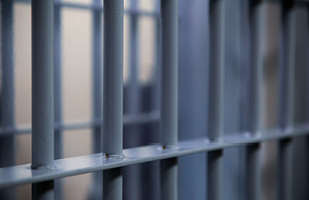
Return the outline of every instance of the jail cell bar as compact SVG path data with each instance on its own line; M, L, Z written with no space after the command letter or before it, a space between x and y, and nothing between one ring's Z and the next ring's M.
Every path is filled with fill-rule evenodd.
M225 48L224 44L225 32L225 0L209 0L209 18L210 42L209 49L210 54L209 59L209 100L208 123L208 131L207 131L210 141L215 142L221 142L223 134L224 92L224 72ZM207 190L206 192L208 200L221 200L223 196L222 192L223 182L223 149L208 152L207 159Z
M121 157L123 148L123 131L122 127L123 119L123 29L124 7L124 0L104 0L104 47L103 88L103 152L106 159L111 159L116 156ZM103 198L106 200L122 200L122 168L115 168L103 171Z
M14 104L15 100L14 75L14 52L13 48L14 44L13 39L14 35L13 22L13 1L2 1L1 4L1 43L2 41L1 50L1 64L2 68L1 83L1 92L0 119L1 127L4 129L10 129L14 128L15 124L15 111ZM14 140L14 135L9 135L0 137L0 167L7 167L15 165ZM0 199L15 199L15 192L14 188L7 188L9 189L0 190Z
M265 31L264 26L265 4L264 0L254 0L249 2L249 26L250 48L249 88L249 111L248 118L247 131L252 135L258 136L263 129L263 68L263 50ZM254 144L250 144L246 147L245 158L245 188L246 186L245 195L245 199L252 200L257 200L261 199L261 168L260 164L261 150L261 143L256 143Z
M142 108L141 100L141 86L139 83L139 57L140 59L139 48L140 48L139 43L140 38L139 35L139 22L140 16L133 12L129 17L129 45L128 50L129 77L127 83L127 96L123 99L126 103L127 107L125 112L132 116L136 116L140 113ZM124 196L129 200L142 199L142 196L145 191L139 189L144 186L142 174L145 169L140 165L133 165L125 168L123 172L124 177L126 177L124 180ZM143 139L140 134L142 130L140 126L132 126L124 129L126 133L130 137L124 137L125 146L131 147L141 145ZM137 11L139 7L139 0L131 0L129 5L129 9L133 11Z
M103 79L103 48L102 43L103 45L103 25L102 14L101 10L95 9L92 12L92 47L93 51L92 56L92 122L101 122L103 118L102 114ZM103 175L103 171L99 171L92 174L92 185L88 195L88 199L102 199ZM92 128L92 153L98 153L102 152L102 135L102 123L94 123L94 125ZM103 2L102 0L92 0L92 2L96 7L102 6Z
M163 149L176 148L178 141L178 0L161 0L161 36L162 40L161 49L162 66L161 71L161 116L160 127ZM161 177L161 200L178 200L178 195L177 186L178 174L177 157L164 160L161 160L160 165Z
M54 40L54 0L32 0L32 163L31 168L34 170L38 170L43 169L47 170L53 167L54 163L54 56L53 52ZM54 199L54 181L52 180L32 184L32 199L49 200Z
M281 48L280 49L280 82L279 111L279 127L283 130L293 127L294 123L294 93L295 83L294 85L295 77L295 30L295 6L293 0L282 0L281 4L280 41ZM293 166L293 138L287 138L278 141L279 151L277 169L279 170L278 174L277 187L277 193L278 199L287 200L293 200Z
M61 46L61 21L62 17L61 13L62 9L60 5L55 4L61 0L55 0L54 11L54 159L61 159L63 156L63 129L61 129L61 125L63 120L62 113L62 75L61 71L62 67L61 62L62 53ZM57 178L54 182L54 198L58 200L62 200L62 180Z

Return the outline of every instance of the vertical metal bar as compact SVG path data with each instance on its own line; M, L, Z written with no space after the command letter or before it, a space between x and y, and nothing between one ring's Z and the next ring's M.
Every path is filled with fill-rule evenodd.
M225 36L225 23L224 25L225 17L225 0L210 0L209 5L210 47L209 53L210 51L209 84L209 99L208 132L208 136L211 141L219 141L223 135L223 127L224 98L224 76L225 56L224 52L225 50L224 46ZM223 197L222 193L222 189L223 181L222 183L223 173L223 153L222 149L217 151L209 152L207 159L207 199L215 200L219 200Z
M92 14L92 49L93 47L92 56L92 118L95 123L94 127L92 131L92 152L97 153L102 152L102 124L96 122L102 121L102 112L103 76L103 48L102 44L103 34L103 29L102 14L101 10L95 9ZM93 173L93 178L92 187L90 193L90 199L102 199L102 192L103 178L102 180L103 172L99 171ZM93 5L99 6L102 4L102 0L93 0Z
M249 83L248 85L249 79L249 71L250 61L249 56L250 58L249 47L249 30L250 20L248 16L249 16L249 1L245 0L238 0L240 1L241 11L240 15L241 25L241 35L240 33L241 41L241 68L240 79L241 77L240 86L240 94L241 98L240 105L240 118L239 122L240 130L243 131L247 131L248 127L248 103L249 105L248 99Z
M216 150L218 151L213 151L208 153L207 166L207 199L210 200L218 200L222 199L223 195L222 191L223 185L223 150Z
M281 17L281 43L280 66L280 99L279 107L279 124L280 128L284 129L288 129L292 127L294 122L294 91L295 71L294 72L295 61L295 9L293 9L294 5L292 0L282 0ZM282 199L289 200L293 199L293 189L292 185L293 169L292 170L293 162L293 139L284 139L279 141L279 148L278 173L278 199Z
M123 133L122 129L123 117L123 28L124 6L124 0L104 0L104 57L103 80L103 152L107 158L114 155L117 156L121 156L123 147ZM122 169L119 168L112 169L103 171L103 197L107 200L113 200L122 199Z
M255 135L259 134L263 127L263 100L262 102L263 94L263 42L263 33L264 29L263 25L264 10L265 4L263 0L255 0L250 2L249 8L250 46L250 60L251 66L249 70L249 97L248 130L251 134ZM246 147L246 169L245 182L246 188L245 195L245 199L256 200L261 199L261 172L260 159L261 151L260 144L251 144Z
M154 86L154 90L153 94L154 96L152 104L153 104L153 109L155 110L159 110L160 108L160 94L161 94L160 90L161 70L160 66L161 62L161 53L160 55L161 50L160 46L161 42L160 31L160 17L156 17L155 20L155 35L154 39L155 39L154 45L155 43L154 56L154 66L155 64L154 71L155 75ZM160 12L160 7L161 3L159 2L162 0L155 0L155 12L158 13Z
M154 42L155 46L154 51L154 66L153 70L154 76L151 95L151 109L154 110L159 110L160 108L160 17L156 16L157 17L154 17L155 22L154 31ZM156 200L160 199L160 161L155 161L150 163L150 185L149 194L150 200ZM160 135L158 123L153 123L151 126L151 139L149 139L153 142L159 142L160 140ZM160 11L160 0L155 0L155 7L154 11L157 13L161 12Z
M54 121L55 125L54 136L54 155L55 159L61 159L63 156L63 139L62 134L63 132L61 128L62 120L62 87L61 64L61 12L61 8L59 4L55 4L54 7ZM62 184L61 179L56 179L54 184L55 194L55 199L62 200ZM60 0L55 0L58 1Z
M240 119L239 121L240 131L244 132L248 130L248 114L249 102L248 98L249 86L249 75L250 57L250 53L249 37L250 33L249 28L250 24L249 11L249 7L250 1L244 0L240 0L241 8L241 36L240 34L241 40L241 70L240 79L241 77L240 84ZM246 185L245 183L246 181L245 175L246 167L245 163L246 159L246 153L247 147L245 146L239 148L241 162L239 163L240 173L240 177L239 200L246 200L246 191L245 193Z
M32 166L31 166L34 171L38 168L48 168L53 166L54 160L54 57L53 53L54 42L53 38L54 32L54 0L33 0L32 3ZM32 185L32 195L33 199L54 199L53 180L40 183L36 183Z
M280 128L289 128L294 125L294 88L295 72L294 68L295 64L295 27L296 29L295 22L295 9L293 9L294 6L292 0L282 0L281 17L281 35L280 39L281 39L280 43L281 47L280 62L280 102L279 107L280 105L279 114L279 124Z
M307 117L308 113L305 108L308 104L305 91L308 86L306 81L308 78L308 62L307 64L308 58L308 29L304 28L308 26L308 13L305 5L298 1L294 1L295 5L295 51L295 64L294 68L295 72L295 78L294 109L295 109L294 116L295 123L307 122ZM306 186L302 187L306 184L306 172L308 172L306 164L305 155L309 152L305 150L309 145L307 139L300 137L293 137L293 157L293 199L307 199L306 194L308 190Z
M161 52L162 65L161 72L161 130L163 148L171 148L177 145L178 139L178 0L161 0L161 37L162 41ZM161 200L174 200L178 199L177 182L178 177L177 176L178 173L177 158L173 158L164 160L160 161L161 177Z
M122 154L122 132L123 92L123 18L124 9L123 6L123 0L113 1L115 0L104 0L104 54L103 91L103 121L103 152L106 154Z
M208 133L209 139L213 141L218 140L222 137L223 133L223 117L224 95L224 67L225 63L224 46L224 38L225 34L224 25L224 21L225 11L224 0L211 0L209 6L210 34L210 58L209 79L210 83L209 88L209 120Z
M263 104L262 100L263 90L263 38L263 27L264 7L263 0L254 0L250 2L250 49L251 57L250 55L251 62L250 75L250 84L249 82L250 88L249 97L250 101L249 112L250 113L248 117L249 119L248 125L249 127L249 131L255 134L260 132L263 126Z
M162 142L164 147L177 145L178 139L177 129L178 127L178 86L178 43L178 0L161 0L161 27L162 47L161 51L162 55L161 90L161 124Z
M138 113L140 109L139 107L140 105L139 100L140 102L140 97L139 78L138 66L139 60L139 42L138 25L138 21L139 17L138 14L132 14L130 17L130 49L129 54L130 52L129 60L130 64L129 89L129 98L130 98L129 102L128 111L129 113L134 115L138 114ZM134 11L138 9L138 1L136 0L131 0L130 5L130 9Z
M278 182L277 180L278 188L278 194L277 198L281 200L292 200L293 198L293 143L292 139L287 139L283 140L279 140L279 160L277 170L278 168Z
M92 60L93 58L92 65L92 78L93 84L92 82L93 87L92 94L92 117L95 122L102 120L102 101L103 87L102 83L103 83L102 77L103 71L103 50L102 45L103 31L102 12L99 10L93 10L93 36L92 43L93 49ZM102 172L95 172L93 175L93 184L91 194L92 199L102 199L102 190L103 184L102 180L103 174ZM102 152L102 125L98 124L94 126L93 133L93 142L92 140L93 147L92 152L97 153ZM101 0L93 0L93 4L98 6L101 4Z
M242 6L242 0L231 0L225 2L226 11L225 22L225 28L228 32L225 37L225 47L226 51L225 56L225 79L224 86L225 84L224 101L224 133L229 134L235 131L241 132L240 126L242 122L239 121L243 116L242 110L243 110L246 104L242 105L244 102L243 95L246 90L244 86L248 85L243 83L246 77L243 70L243 61L244 57L242 57L243 45L245 41L246 37L244 37L242 24L243 20ZM241 166L243 158L241 151L242 147L235 147L237 148L225 149L224 152L224 157L223 178L224 176L223 186L224 190L222 199L234 199L241 200L242 178L243 171Z
M1 105L0 118L1 128L5 129L9 129L13 130L15 126L15 115L14 108L15 104L14 97L15 99L14 90L14 53L13 46L14 44L13 39L14 35L13 26L13 1L1 1L1 43L2 41L1 50L1 64L2 68L1 79ZM14 166L15 160L14 137L12 132L12 135L4 136L0 136L0 167ZM15 199L15 189L13 188L6 189L0 190L0 199Z
M55 159L59 159L63 157L62 156L63 152L62 153L63 146L61 125L62 121L62 85L61 64L61 13L61 9L59 5L55 4L54 17L54 97L55 101L54 105L55 109L54 113L55 127Z
M179 123L179 140L183 140L201 137L205 137L207 132L208 110L208 88L209 54L209 1L179 1L179 15L180 20L179 29L179 104L179 121L184 123ZM207 158L206 153L202 153L178 158L179 169L178 174L178 194L180 199L206 199L206 188Z
M138 10L138 0L130 0L130 10L134 11L130 14L129 29L129 66L129 79L127 87L128 87L127 104L127 112L132 115L136 115L140 112L141 100L139 80L139 69L138 71L139 63L139 34L138 23L139 17L138 13L133 12ZM142 170L142 164L127 166L124 170L124 175L126 178L124 182L125 189L124 190L126 198L134 200L142 199ZM139 135L142 127L137 125L133 126L127 127L127 132L130 136L125 138L126 144L132 146L136 146L141 145L141 141L142 139Z
M161 200L174 200L178 199L177 183L178 177L177 179L178 173L178 167L177 162L178 164L178 159L176 158L171 158L169 159L161 160L160 165L161 191Z
M260 200L261 198L261 175L260 154L260 148L261 148L259 143L255 143L255 144L248 145L246 148L246 155L245 164L246 168L245 177L245 188L246 186L245 195L245 199L252 200Z
M54 161L54 140L53 136L54 126L54 93L53 89L54 77L53 36L54 5L52 0L33 0L32 3L32 106L32 168L37 168L43 166L52 166Z
M92 44L93 48L92 61L92 83L93 87L92 96L92 117L95 123L101 121L102 117L102 104L103 84L102 86L103 80L103 65L102 60L103 55L102 40L103 32L102 25L103 27L102 18L102 12L99 10L93 10L93 31ZM102 152L102 125L95 125L93 132L93 150L92 148L93 153L97 153ZM101 4L101 0L93 0L93 4L98 6Z

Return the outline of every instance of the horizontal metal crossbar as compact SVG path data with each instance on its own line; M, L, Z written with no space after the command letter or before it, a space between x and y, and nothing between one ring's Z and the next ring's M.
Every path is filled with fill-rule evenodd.
M169 148L163 149L160 144L127 149L123 151L124 156L112 156L108 158L103 157L102 153L69 158L56 160L54 162L54 166L47 169L46 168L34 170L31 169L30 164L8 167L0 169L0 189L3 188L15 186L23 184L40 182L55 179L87 173L130 165L134 164L147 162L169 158L182 156L190 154L205 152L251 144L272 140L278 140L286 138L308 135L309 131L309 124L307 123L286 130L274 129L265 131L258 134L240 133L223 137L223 140L219 142L211 142L206 138L187 140L179 142L177 148Z
M77 9L96 10L100 10L103 12L103 5L91 4L73 3L69 2L55 1L55 5L62 7ZM145 11L138 9L125 9L124 12L126 14L133 15L150 16L155 17L159 17L159 12L153 11ZM25 3L31 3L31 0L14 0L14 2Z
M123 124L124 126L129 125L133 125L138 124L138 125L156 122L158 122L160 116L159 111L152 111L148 113L143 113L135 115L129 114L123 116ZM66 124L59 124L55 123L55 130L61 129L62 130L74 130L91 128L102 125L102 120L95 120L97 121L78 122ZM25 127L21 128L4 128L0 129L0 137L12 134L27 134L31 133L31 129L29 125Z

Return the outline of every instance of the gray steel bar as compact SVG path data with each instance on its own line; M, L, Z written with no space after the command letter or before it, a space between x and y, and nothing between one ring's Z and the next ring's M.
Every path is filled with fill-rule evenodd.
M103 40L102 42L103 35L103 31L102 10L94 9L92 15L92 46L93 50L92 57L92 117L93 121L97 121L100 123L94 123L94 126L92 128L92 152L97 153L102 152L102 109L103 87ZM92 177L93 181L92 180L92 185L89 196L89 199L102 199L103 176L103 172L99 171L94 173ZM92 0L94 6L102 7L102 0Z
M122 176L122 168L115 168L111 169L103 171L103 189L104 187L103 195L103 199L109 200L113 200L122 199L122 185L123 181Z
M102 38L103 34L103 30L102 13L96 10L93 13L93 29L92 46L93 46L92 65L92 118L94 122L98 121L100 123L94 123L93 132L93 153L97 153L102 152L102 109L103 87L103 62L102 64L103 50L102 46L103 44ZM101 0L93 0L93 3L97 5L101 5Z
M43 181L45 182L38 183L34 183L32 186L32 199L35 200L39 200L46 199L50 200L54 199L54 181Z
M141 109L141 98L139 74L139 15L130 15L129 26L129 80L127 86L128 95L126 96L127 106L127 113L133 116L137 116ZM125 179L124 180L124 196L129 200L131 199L134 200L142 199L142 192L141 188L143 188L142 178L142 165L133 165L127 167L123 170ZM127 131L128 137L125 137L125 142L128 147L137 146L141 145L142 139L140 136L141 130L141 126L132 126L125 129ZM139 1L137 0L130 0L130 10L137 11L139 7L138 5Z
M53 36L54 5L52 0L33 0L32 3L32 106L32 168L34 169L43 166L52 166L54 161L54 140L53 136L54 124L54 93L53 89L54 77Z
M295 73L294 69L295 65L295 53L296 55L295 46L295 11L294 6L292 0L283 0L281 4L282 4L281 13L281 43L280 66L280 88L279 117L279 124L280 128L285 129L291 128L294 123L294 89ZM278 174L278 199L293 200L293 141L294 140L290 139L279 140L279 145Z
M178 0L161 0L161 37L162 41L161 46L161 61L162 65L161 70L161 113L160 130L161 132L163 149L172 147L177 145L178 141ZM177 158L172 158L170 159L162 160L160 164L161 190L161 200L174 200L178 199L177 182L178 174Z
M278 194L277 198L281 200L292 200L293 198L293 142L291 138L287 138L289 139L283 139L279 141L279 149L278 168L277 166L278 174L278 178L277 182L278 186Z
M224 43L225 39L225 0L209 0L209 24L210 34L209 38L210 46L210 50L209 82L209 94L208 96L209 100L208 131L207 129L208 136L211 141L219 141L222 139L224 123L223 122L224 119L223 114L224 110L224 85L225 49ZM207 199L212 200L219 200L223 197L222 193L223 181L222 183L223 173L223 153L221 149L217 151L209 152L207 159Z
M35 171L39 168L52 168L54 161L54 83L54 56L53 58L54 42L53 38L54 32L54 0L33 0L32 3L32 163L31 168ZM33 199L54 199L53 184L53 180L43 183L35 183L32 187L32 195Z
M178 0L161 0L161 37L162 41L161 52L162 65L161 72L161 126L162 142L164 147L177 145L178 137L178 77L177 79L178 73Z
M160 165L160 175L161 181L160 179L161 185L160 184L161 191L161 200L174 200L178 199L178 192L177 188L178 178L178 159L176 158L171 158L167 159L161 160Z
M161 92L160 84L161 76L161 70L160 66L161 62L161 44L161 34L160 30L161 22L160 18L155 18L155 35L154 39L155 39L154 60L154 78L155 76L154 82L153 103L152 101L153 110L159 110L160 108L160 104L161 96L160 98ZM160 13L160 10L161 0L155 0L155 12Z
M249 113L248 130L253 134L257 134L262 129L263 125L263 100L262 102L263 94L263 45L263 41L264 33L263 20L265 7L263 1L259 0L253 0L250 4L250 55L251 63L249 79L249 83L250 87L249 96L250 101L249 104Z
M55 4L54 9L54 120L55 126L59 126L62 122L62 86L61 65L61 52L62 54L61 45L61 17L62 19L61 11L61 7ZM59 159L63 157L63 134L62 136L63 130L61 129L54 129L54 158ZM59 180L55 180L55 199L60 200L62 199L62 181L58 179ZM57 2L60 0L54 0Z
M103 148L103 152L107 158L113 155L121 157L123 148L123 134L122 130L123 116L123 28L124 6L124 1L122 0L114 1L116 0L104 0L104 57L103 80ZM113 200L122 199L122 171L120 167L115 169L107 170L103 172L103 197L107 200Z
M240 35L241 47L241 62L240 69L241 67L240 82L240 115L239 126L241 131L248 131L249 103L248 95L249 91L249 83L248 85L250 79L249 75L250 57L250 50L249 52L250 46L250 17L250 9L249 7L250 1L244 0L240 0L240 7L241 13L240 11L241 29ZM245 192L246 188L246 184L245 171L246 167L245 164L246 156L245 156L247 147L239 147L240 159L239 167L240 177L239 175L240 181L239 200L246 200Z
M115 0L104 0L104 7L106 11L104 14L104 57L103 88L103 139L103 152L106 154L116 154L121 155L123 146L122 137L123 106L123 35L123 0L113 1Z
M153 54L154 58L153 75L152 83L151 96L151 106L152 110L159 110L160 108L160 62L160 24L160 18L154 18L155 22L154 29L154 50ZM160 200L160 161L156 161L151 163L150 162L149 171L150 171L149 178L149 184L148 195L150 198L149 200ZM155 142L160 141L159 123L151 123L150 141ZM155 13L160 13L160 0L155 0Z
M223 198L223 150L217 150L215 151L211 151L208 153L207 160L207 199L210 200L218 200Z
M209 81L207 77L209 69L209 9L209 1L202 1L179 1L179 15L180 20L179 27L179 104L179 140L188 139L198 137L205 137L207 132L208 104L208 91ZM201 154L188 156L179 158L178 163L179 169L178 174L178 190L179 199L183 200L190 199L206 199L206 191L207 157L205 153Z
M60 126L62 123L62 85L61 64L61 13L61 9L60 7L55 5L54 9L54 102L54 121L55 127ZM59 159L62 158L63 141L62 140L62 130L60 129L55 129L55 136L54 134L55 142L55 159Z
M255 200L260 200L262 196L261 193L261 173L260 156L261 151L260 153L261 146L260 148L260 143L252 143L254 144L249 144L246 148L246 157L245 162L246 166L245 173L245 187L246 185L245 195L246 199Z
M130 54L129 58L130 66L130 72L128 90L129 88L129 100L128 113L133 115L134 116L138 114L140 110L139 105L140 107L140 102L139 74L138 68L139 58L139 46L138 21L139 17L136 15L132 15L130 19L130 48L129 52ZM131 0L130 5L130 9L134 10L138 10L138 1L136 0Z
M209 100L208 133L208 137L212 140L219 140L223 133L223 124L224 90L224 77L225 55L224 53L225 49L224 42L225 30L224 26L225 16L225 0L210 0L209 3L210 37L210 52L209 83Z
M250 1L242 0L240 0L240 11L241 29L241 33L239 37L241 38L241 49L240 47L241 55L241 62L240 85L240 117L239 124L240 130L245 131L247 131L248 127L248 119L249 111L248 113L249 107L248 95L249 89L249 84L248 84L250 79L249 75L250 57L250 53L249 51L250 47L249 43L250 39L249 28L250 24L249 13L250 9L249 7Z
M259 135L263 128L263 68L263 48L264 30L263 17L265 17L265 2L260 0L254 0L250 2L249 14L250 32L250 61L249 88L249 104L248 129L249 133L255 135ZM246 169L245 184L246 188L245 195L245 199L252 200L257 200L261 199L261 177L260 156L261 152L260 148L260 144L253 144L246 147Z
M1 69L1 94L0 98L1 102L0 113L0 118L1 128L12 129L15 127L15 115L14 110L15 104L14 97L15 99L14 90L14 53L13 46L14 44L13 39L14 35L13 24L13 2L9 1L1 1L1 43L2 41L1 50ZM15 154L14 135L7 135L0 138L0 168L3 167L13 166L15 162ZM15 188L9 188L11 189L0 190L0 199L15 199Z
M198 153L217 150L262 142L266 141L283 139L292 137L307 136L309 133L309 123L297 126L287 131L276 129L265 131L264 130L260 136L250 136L240 133L224 136L221 143L215 142L211 142L206 138L199 138L192 140L179 141L178 148L162 149L161 144L140 147L129 149L125 149L122 153L126 156L116 156L111 159L109 158L102 158L102 153L69 158L57 160L54 161L54 167L48 170L31 170L30 164L9 167L0 169L0 189L28 183L32 183L39 182L81 174L121 167L129 165L171 158Z
M282 0L281 17L281 33L280 37L281 41L280 40L281 49L280 47L281 52L280 57L280 90L279 115L278 113L279 121L279 126L284 129L293 126L294 120L294 91L295 83L294 85L295 77L295 69L294 71L295 63L295 28L296 28L295 23L295 9L293 9L294 6L292 0Z

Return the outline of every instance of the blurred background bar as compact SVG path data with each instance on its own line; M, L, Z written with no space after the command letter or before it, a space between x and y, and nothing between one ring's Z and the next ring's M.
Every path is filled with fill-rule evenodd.
M284 130L286 129L288 130L293 127L294 123L294 100L295 72L295 13L295 9L294 2L289 0L284 0L281 7L280 42L280 72L279 70L280 78L280 94L279 101L278 121L280 128ZM293 156L293 138L287 138L279 141L278 170L278 199L284 199L289 200L293 199Z
M221 142L223 134L224 126L224 88L225 50L224 46L225 36L225 0L210 0L209 3L209 52L209 80L208 101L209 105L208 116L208 124L207 135L210 141L215 142ZM207 154L207 199L221 200L223 197L223 150L218 150L216 151L212 151Z
M1 4L1 64L2 71L1 74L1 94L0 117L0 121L1 129L13 129L15 125L15 104L14 106L15 98L14 69L14 35L13 2L9 1L2 1ZM0 167L6 167L15 165L15 139L13 134L0 137ZM16 197L14 188L8 188L10 189L0 190L0 199L15 199Z
M102 114L103 90L103 25L102 14L101 10L92 10L92 70L92 74L91 78L92 82L92 120L99 123L94 123L94 126L92 128L92 153L99 153L103 151L102 146L102 140L103 142L102 133L102 123L100 123L103 119ZM88 197L89 199L98 200L103 198L102 192L103 182L103 172L99 171L92 174L92 185ZM92 3L96 6L102 6L103 2L100 0L93 0Z
M249 19L250 27L249 25L250 49L250 57L249 76L249 96L248 119L249 117L247 131L252 136L258 136L263 129L264 125L263 93L264 91L263 79L264 67L263 55L265 35L266 28L265 27L265 19L266 6L265 1L255 0L249 2ZM262 198L261 187L262 187L261 176L262 169L261 168L261 154L262 156L261 148L261 144L257 143L255 144L251 144L246 147L246 175L245 173L246 179L245 183L246 185L246 199L257 200Z
M55 127L54 132L54 159L61 159L63 156L63 130L59 127L62 123L62 89L61 60L62 53L61 48L61 18L62 20L61 11L61 7L55 4L54 9L54 123ZM55 195L55 199L61 200L63 195L62 194L62 180L57 178L54 182ZM60 1L59 0L55 0L54 2Z

